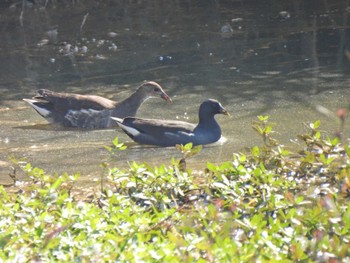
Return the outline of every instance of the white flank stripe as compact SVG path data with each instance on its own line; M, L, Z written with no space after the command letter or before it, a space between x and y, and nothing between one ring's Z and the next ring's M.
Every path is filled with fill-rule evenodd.
M124 125L121 123L117 122L118 126L122 128L125 131L133 136L137 136L141 134L140 133L138 130L128 126Z
M44 117L50 116L51 112L47 110L44 108L42 108L34 104L38 102L38 101L30 99L22 99L25 101L29 103L34 109L38 111L38 113Z
M118 123L122 123L123 121L123 119L115 117L109 117L114 120Z

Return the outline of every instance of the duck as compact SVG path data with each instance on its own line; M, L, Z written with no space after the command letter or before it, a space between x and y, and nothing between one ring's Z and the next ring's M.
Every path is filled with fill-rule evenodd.
M121 118L111 117L124 132L134 141L140 144L151 145L166 147L174 146L178 144L184 145L191 142L194 145L204 145L216 142L221 138L221 128L215 119L215 115L218 114L230 115L228 111L223 107L219 101L212 99L207 99L199 106L199 121L196 125L188 122L173 120L151 119L147 119L132 117Z
M146 81L141 84L132 95L122 101L118 102L100 96L92 95L83 95L71 93L60 93L45 89L38 90L36 95L30 99L22 99L28 103L43 117L50 123L55 123L67 127L71 127L83 129L101 129L114 127L117 124L109 117L115 117L122 118L135 116L138 110L143 103L150 98L160 97L171 104L172 100L158 83L153 81Z

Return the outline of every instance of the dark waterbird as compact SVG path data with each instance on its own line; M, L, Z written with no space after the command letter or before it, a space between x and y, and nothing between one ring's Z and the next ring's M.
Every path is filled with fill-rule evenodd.
M94 129L107 128L117 125L110 117L115 117L124 118L130 116L135 116L137 111L144 101L153 97L159 97L169 102L172 102L170 98L158 83L151 81L142 83L131 96L122 101L118 102L102 97L94 95L84 95L69 93L59 93L44 89L38 90L36 95L31 99L22 99L27 102L43 117L51 123L57 123L67 127L73 127L85 129Z
M145 119L130 117L122 119L112 117L127 135L136 142L142 144L162 146L166 147L181 144L193 143L193 145L201 145L213 143L217 141L221 138L221 129L214 117L217 114L221 114L230 115L217 100L209 99L201 103L199 110L199 121L197 125L191 123L179 121L154 119Z

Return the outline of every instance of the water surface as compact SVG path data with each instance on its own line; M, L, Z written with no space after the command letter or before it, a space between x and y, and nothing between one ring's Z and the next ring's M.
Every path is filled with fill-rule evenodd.
M139 117L185 120L196 123L199 104L207 98L216 98L231 112L232 117L216 116L227 142L204 147L202 153L190 160L190 168L196 169L208 161L216 163L231 159L232 153L263 142L252 129L251 124L258 115L269 115L272 121L276 122L277 138L284 144L293 146L289 139L295 139L297 134L307 132L304 123L321 119L323 129L331 134L337 131L339 124L334 114L339 107L347 107L349 97L349 29L347 1L265 1L212 1L205 4L201 1L177 1L166 3L160 1L129 3L118 1L90 1L74 3L67 1L48 1L46 6L39 1L33 5L1 4L0 75L0 178L5 181L10 170L7 160L9 156L21 158L52 173L77 172L82 173L82 181L91 182L101 174L100 162L108 160L118 166L123 166L132 161L146 161L156 165L162 162L169 164L172 157L180 158L177 149L142 146L132 143L126 135L117 130L78 131L50 125L21 99L31 97L37 88L48 88L53 90L86 94L95 94L119 100L129 96L144 79L158 81L175 102L171 105L156 99L147 101L138 112ZM115 135L128 145L129 149L120 153L112 161L103 146L110 145ZM320 108L330 110L326 115ZM23 10L22 21L19 16Z

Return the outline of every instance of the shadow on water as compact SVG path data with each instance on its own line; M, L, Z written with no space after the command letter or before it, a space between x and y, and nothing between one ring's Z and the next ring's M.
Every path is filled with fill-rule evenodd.
M234 152L262 142L251 128L251 122L259 115L268 115L279 124L277 137L285 144L304 130L302 123L321 119L325 130L334 133L339 124L332 114L338 107L347 106L349 95L349 8L347 0L327 1L267 1L256 0L246 1L114 1L53 1L26 1L8 1L0 3L0 120L0 160L5 162L9 155L22 158L51 172L80 172L85 176L95 176L102 173L99 164L109 158L103 145L110 145L114 137L118 136L121 142L130 142L129 138L119 130L78 131L50 125L20 99L33 97L37 88L46 88L59 91L99 95L117 100L127 98L144 79L158 81L173 99L173 106L155 100L147 101L141 108L137 116L150 118L175 119L197 123L198 106L206 98L217 98L232 114L233 118L217 117L227 141L223 144L204 147L202 153L191 160L193 167L198 167L205 161L218 162L229 160ZM147 161L153 163L170 162L171 157L181 157L176 149L142 146L128 143L129 149L120 153L113 162L121 166L133 161ZM330 115L319 112L321 107L329 109Z
M56 125L51 124L47 123L49 124L40 124L28 125L24 125L13 127L13 129L33 130L41 130L52 131L56 131L63 130L61 131L67 130L67 128Z

